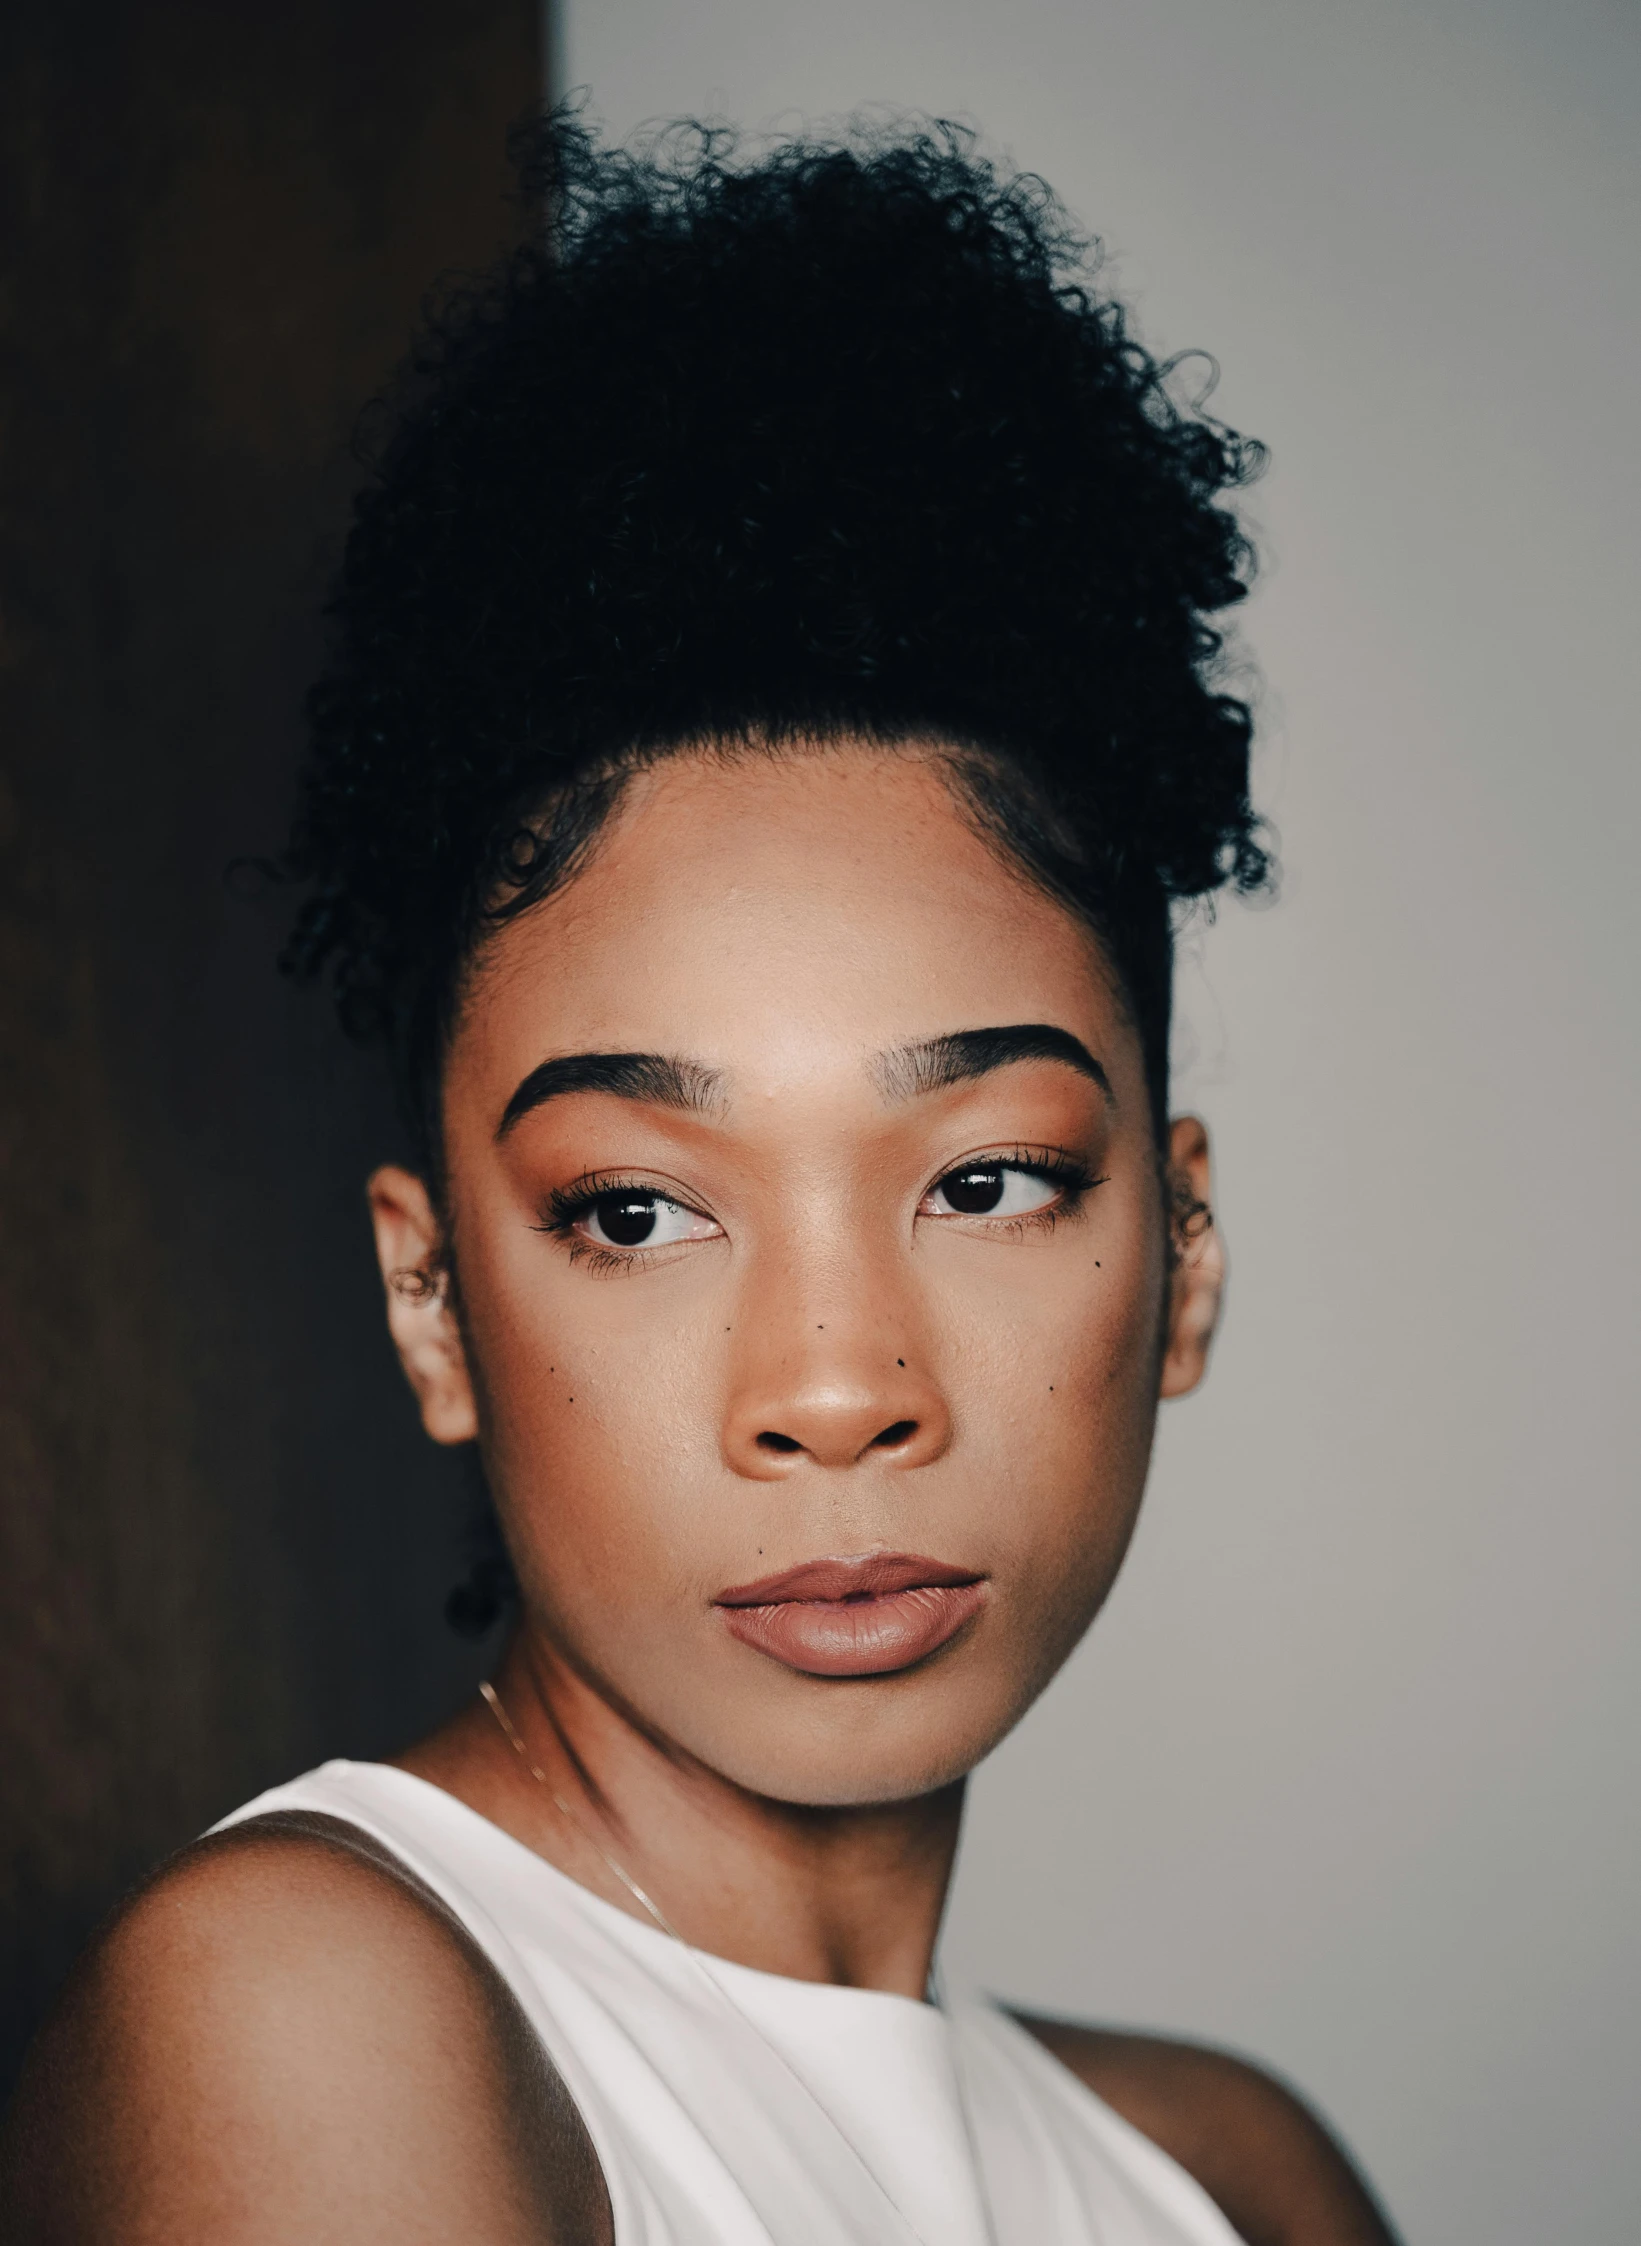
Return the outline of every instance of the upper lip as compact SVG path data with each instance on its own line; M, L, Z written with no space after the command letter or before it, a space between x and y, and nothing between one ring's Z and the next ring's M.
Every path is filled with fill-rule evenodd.
M719 1593L714 1602L718 1606L751 1607L794 1601L827 1601L886 1596L912 1588L960 1586L979 1582L981 1573L917 1555L873 1552L856 1555L816 1559Z

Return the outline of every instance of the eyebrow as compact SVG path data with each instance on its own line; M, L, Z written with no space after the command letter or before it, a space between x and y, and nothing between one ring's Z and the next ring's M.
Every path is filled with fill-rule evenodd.
M692 1113L705 1113L721 1103L723 1082L718 1072L686 1059L655 1053L588 1053L560 1056L541 1063L524 1078L508 1101L495 1134L499 1142L523 1116L558 1096L595 1091Z
M1116 1099L1106 1069L1082 1041L1068 1031L1049 1024L1019 1024L960 1031L910 1044L879 1056L871 1064L874 1079L885 1096L898 1102L986 1076L997 1070L1027 1060L1050 1060L1066 1065L1093 1081L1110 1101Z
M873 1080L886 1098L901 1101L971 1081L1023 1061L1049 1059L1070 1067L1096 1083L1109 1100L1115 1099L1107 1072L1082 1041L1066 1030L1047 1024L1018 1024L960 1031L922 1040L876 1056L869 1065ZM708 1113L722 1104L725 1083L720 1072L682 1057L646 1052L587 1053L559 1056L539 1064L519 1084L507 1104L495 1134L503 1140L523 1116L555 1098L583 1092L597 1092L689 1113Z

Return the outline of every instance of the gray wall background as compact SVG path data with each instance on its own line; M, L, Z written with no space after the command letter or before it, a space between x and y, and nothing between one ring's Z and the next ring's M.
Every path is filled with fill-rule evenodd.
M1194 943L1185 978L1181 1093L1216 1129L1234 1282L1223 1347L1206 1393L1166 1412L1147 1518L1113 1605L1057 1687L979 1778L948 1942L951 1973L1066 2011L1188 2030L1248 2048L1294 2074L1342 2124L1411 2236L1461 2246L1620 2246L1641 2224L1637 1571L1635 1472L1637 1001L1637 412L1641 18L1600 0L896 0L565 0L560 66L619 132L650 116L716 109L756 125L883 101L972 117L1100 231L1154 346L1208 345L1224 363L1218 408L1275 450L1255 503L1268 564L1247 632L1266 679L1260 792L1279 829L1288 880L1275 911L1230 910Z

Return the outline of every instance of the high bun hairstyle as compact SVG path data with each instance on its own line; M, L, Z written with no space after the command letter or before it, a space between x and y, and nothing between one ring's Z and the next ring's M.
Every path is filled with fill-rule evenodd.
M522 136L522 181L541 222L529 243L434 314L358 509L330 612L330 654L310 701L311 749L286 869L308 887L285 960L295 974L330 978L348 1029L387 1040L430 1178L439 1177L437 1079L466 969L489 931L569 879L634 768L691 744L767 751L852 738L940 745L966 801L999 843L1094 925L1118 974L1142 1039L1159 1129L1165 1114L1173 913L1182 901L1261 885L1269 871L1248 796L1249 710L1226 686L1217 616L1245 595L1251 555L1224 496L1258 469L1260 449L1185 403L1097 282L1097 254L1039 180L988 163L959 128L855 126L840 137L748 149L722 129L678 125L631 149L602 149L573 112L559 110Z

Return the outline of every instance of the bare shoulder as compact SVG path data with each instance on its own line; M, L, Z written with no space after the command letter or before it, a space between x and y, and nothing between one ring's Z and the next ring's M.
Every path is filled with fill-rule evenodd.
M600 2246L612 2236L607 2193L581 2119L509 1991L458 1922L392 1858L340 1820L284 1812L200 1842L162 1870L94 1941L32 2052L0 2150L0 2231L23 2246L81 2246L205 2236L226 2246L279 2246L284 2240L410 2243L459 2236L483 2246L547 2240L558 2246Z
M1297 2094L1271 2074L1229 2053L1191 2043L1130 2032L1088 2027L1022 2014L1019 2022L1105 2102L1177 2161L1203 2186L1248 2246L1395 2246L1394 2236L1368 2187L1339 2143Z

